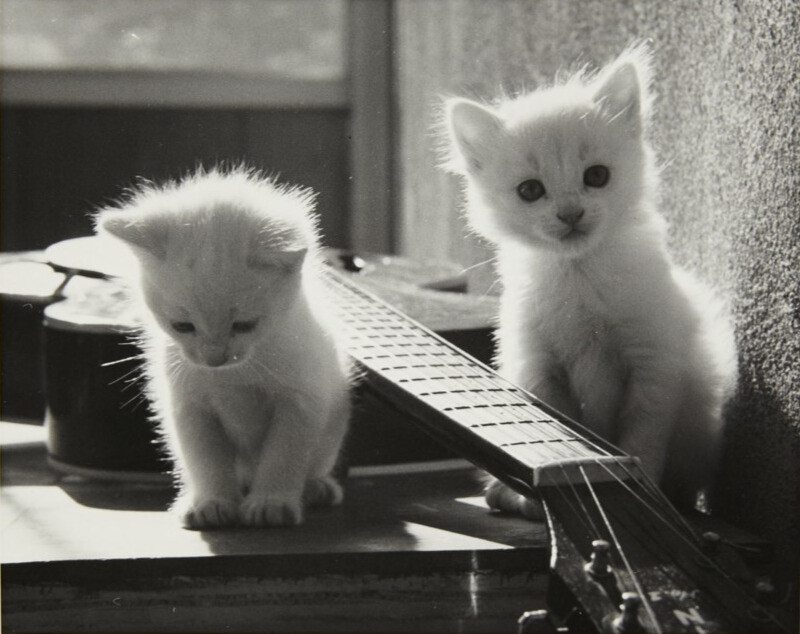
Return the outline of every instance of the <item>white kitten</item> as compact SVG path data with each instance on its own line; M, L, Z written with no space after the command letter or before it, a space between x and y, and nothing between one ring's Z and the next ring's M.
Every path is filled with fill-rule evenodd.
M500 373L641 460L646 470L678 504L693 504L698 491L709 485L715 470L720 441L722 409L735 384L736 366L732 329L706 290L673 264L665 247L665 223L656 210L658 174L647 137L649 57L642 48L632 48L596 75L579 74L566 81L489 107L461 98L447 103L447 121L453 150L447 167L464 177L470 225L496 245L503 290L497 339ZM488 488L487 499L494 506L513 509L521 500L495 482Z
M176 508L189 529L241 524L255 526L300 524L305 503L338 504L342 498L341 486L330 476L347 428L349 413L349 367L317 277L318 245L312 210L313 195L309 191L284 187L239 168L228 173L211 171L160 187L146 187L135 193L121 208L101 210L97 220L98 230L124 241L140 262L136 282L143 308L143 338L149 394L167 446L175 461L181 490Z

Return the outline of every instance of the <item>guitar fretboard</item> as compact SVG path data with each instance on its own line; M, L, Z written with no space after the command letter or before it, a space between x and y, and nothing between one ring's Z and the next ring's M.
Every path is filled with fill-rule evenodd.
M526 487L562 483L568 470L581 467L595 479L602 479L623 460L629 460L603 445L585 439L559 419L559 415L528 393L501 377L491 369L334 271L327 271L330 293L340 320L346 328L350 354L380 387L383 394L397 407L412 415L431 433L492 474L523 482Z

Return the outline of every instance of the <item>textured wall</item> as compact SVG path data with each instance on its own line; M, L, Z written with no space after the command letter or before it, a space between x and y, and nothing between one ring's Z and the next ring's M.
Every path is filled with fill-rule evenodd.
M399 130L397 159L401 180L401 251L417 257L446 256L467 266L486 260L491 254L473 239L466 239L458 212L460 193L455 179L436 170L434 114L441 95L494 96L499 89L510 91L533 86L574 62L605 63L636 38L650 38L654 49L657 98L653 134L658 154L665 167L663 175L663 211L671 223L671 246L678 261L695 269L705 280L729 296L735 315L742 373L737 399L731 408L718 509L726 517L775 541L787 570L796 571L798 550L800 397L800 4L796 2L681 0L671 2L610 0L398 0L395 14ZM479 286L487 287L491 267L477 266L472 273Z

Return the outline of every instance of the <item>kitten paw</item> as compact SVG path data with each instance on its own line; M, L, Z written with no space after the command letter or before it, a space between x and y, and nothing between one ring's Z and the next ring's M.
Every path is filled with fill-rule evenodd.
M239 523L239 514L236 505L231 502L213 499L202 500L186 505L186 508L178 510L185 528L195 530L209 529L233 526Z
M250 493L241 505L240 510L242 521L245 525L253 527L284 526L300 525L303 521L303 510L300 500L276 494L265 494L255 495Z
M342 503L344 493L340 484L331 476L322 476L320 477L312 478L306 481L303 497L305 503L310 506L336 506Z
M489 507L507 513L520 514L529 519L535 521L545 520L544 511L540 501L524 497L498 480L492 480L485 492L485 500Z

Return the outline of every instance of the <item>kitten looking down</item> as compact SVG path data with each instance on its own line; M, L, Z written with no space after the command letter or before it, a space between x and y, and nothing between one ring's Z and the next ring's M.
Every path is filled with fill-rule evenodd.
M642 47L633 47L595 75L580 73L563 82L490 106L463 99L450 99L445 110L451 149L447 167L464 179L467 217L472 227L495 245L503 290L497 335L499 373L641 460L644 468L677 504L691 506L712 481L719 451L723 409L737 378L732 328L707 291L672 262L666 248L665 224L657 209L658 172L648 137L650 57ZM487 501L494 507L538 511L495 481L487 489Z
M142 341L149 395L165 444L175 462L180 493L175 507L186 527L195 529L234 525L263 526L300 524L305 504L338 504L343 490L331 475L347 428L350 406L348 361L317 276L318 244L311 191L281 186L244 169L199 172L181 182L139 189L119 208L102 209L97 218L98 231L122 241L135 255L139 266L131 285L142 312Z

